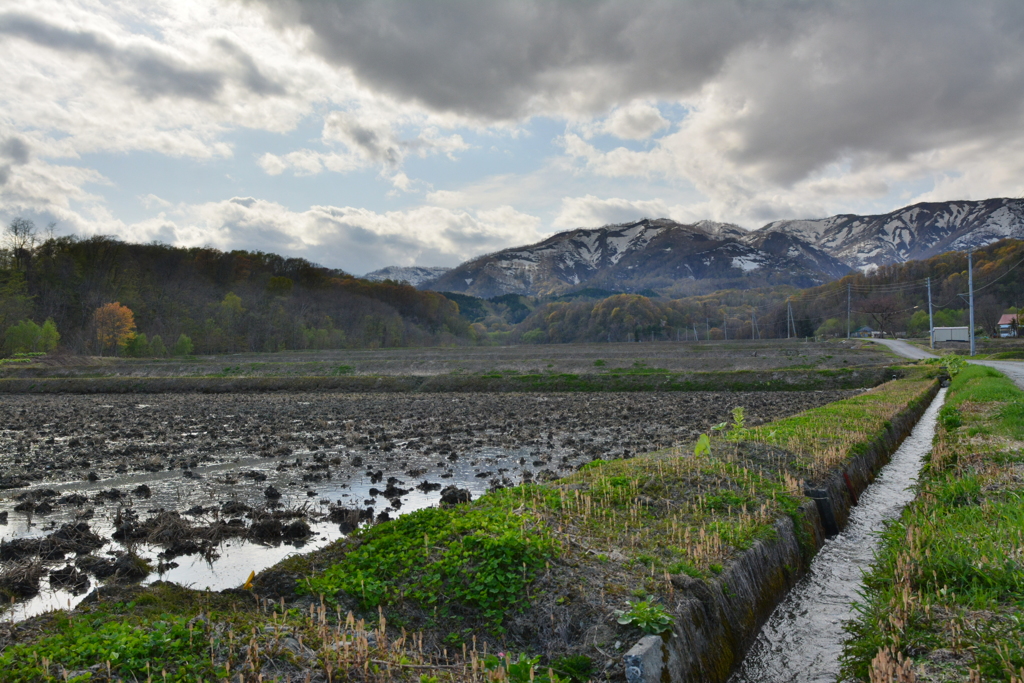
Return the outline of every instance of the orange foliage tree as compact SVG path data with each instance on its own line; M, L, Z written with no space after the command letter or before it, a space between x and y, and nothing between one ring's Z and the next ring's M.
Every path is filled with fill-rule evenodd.
M136 327L133 312L127 306L123 306L118 301L100 306L94 313L94 321L96 328L96 333L100 346L100 355L106 349L110 347L120 350L134 337Z

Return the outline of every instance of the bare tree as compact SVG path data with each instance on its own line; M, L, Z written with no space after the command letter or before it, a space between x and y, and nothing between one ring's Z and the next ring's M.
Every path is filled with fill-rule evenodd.
M861 304L862 311L871 316L883 336L887 331L895 337L895 325L900 317L905 313L903 305L894 297L887 296L872 299Z
M975 305L975 310L976 322L984 329L994 337L999 337L998 322L1002 315L1004 310L1004 306L993 294L987 294L977 298Z
M35 247L37 238L35 225L33 221L20 217L15 217L7 227L4 236L4 243L13 254L16 268L25 269L31 250Z

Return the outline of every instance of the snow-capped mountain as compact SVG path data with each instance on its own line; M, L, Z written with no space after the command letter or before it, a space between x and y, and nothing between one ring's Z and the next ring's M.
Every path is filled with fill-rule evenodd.
M401 279L423 288L464 293L487 298L504 294L554 295L585 286L617 291L669 290L686 281L705 281L705 288L744 288L783 283L806 287L841 277L853 269L869 270L879 266L929 257L947 251L981 246L1009 237L1024 239L1024 199L991 199L917 204L882 215L866 216L848 214L819 219L776 221L751 232L734 224L706 221L685 225L664 218L562 232L534 245L507 249L468 261L453 269L386 268L366 277Z
M363 275L364 279L375 281L393 280L399 282L404 282L416 287L427 285L451 269L447 267L416 267L389 266Z
M1009 237L1024 239L1024 200L999 198L977 201L957 201L917 204L882 215L869 216L841 215L815 220L785 220L771 223L750 234L777 234L795 238L826 252L851 267L865 271L883 265L930 257L943 252L981 246Z
M558 294L579 286L598 287L620 291L670 287L681 280L713 280L724 286L744 287L788 283L800 286L813 286L845 274L849 269L820 250L782 235L751 239L753 234L734 225L706 221L693 225L683 225L667 219L645 220L593 229L577 229L557 234L537 244L505 250L471 260L451 270L429 285L431 289L466 293L485 298L511 293L530 295Z

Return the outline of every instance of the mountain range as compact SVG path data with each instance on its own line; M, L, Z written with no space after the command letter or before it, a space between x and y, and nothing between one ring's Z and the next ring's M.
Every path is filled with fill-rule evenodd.
M653 289L669 295L688 295L723 289L787 284L803 288L834 280L854 270L868 272L880 266L926 258L944 252L982 246L1009 237L1024 239L1024 199L992 199L977 201L955 201L917 204L880 215L843 214L821 219L775 221L753 231L731 224L706 221L686 225L667 219L648 219L596 228L581 228L559 233L533 245L512 248L477 257L449 270L393 267L367 275L407 281L422 289L457 292L487 298L508 294L547 296L563 294L584 287L629 292Z

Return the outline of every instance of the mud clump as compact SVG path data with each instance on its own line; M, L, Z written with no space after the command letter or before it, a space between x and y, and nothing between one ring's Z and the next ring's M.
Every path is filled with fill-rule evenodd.
M269 518L258 520L251 525L246 538L262 543L273 543L280 540L282 536L282 524L279 519Z
M55 532L44 538L22 538L0 543L0 561L19 561L31 557L37 557L43 560L61 560L68 554L86 554L104 545L105 541L91 530L87 523L81 522L64 524Z
M151 571L150 563L132 552L115 553L114 559L98 557L91 555L79 557L74 566L80 571L95 575L99 579L104 580L109 579L115 582L135 583L145 578Z
M253 509L249 506L239 501L229 501L222 504L220 511L222 514L230 516L244 514L249 512Z
M90 583L88 576L73 565L69 564L62 568L52 570L49 574L49 579L51 587L55 587L64 588L70 590L72 594L77 595L88 590Z
M283 525L281 529L281 537L286 540L295 541L300 541L308 539L313 534L310 525L303 519L299 519L287 524Z
M273 545L283 542L299 543L312 536L312 530L308 522L304 518L305 512L299 508L295 510L263 511L252 513L253 521L246 534L246 538L267 545Z
M450 485L442 490L441 495L441 505L444 507L451 507L456 505L470 502L473 496L469 490L460 488L454 485Z
M332 506L328 514L328 520L333 523L338 524L341 532L347 534L355 530L358 526L360 522L364 518L362 510L337 506ZM372 518L372 511L370 515Z

